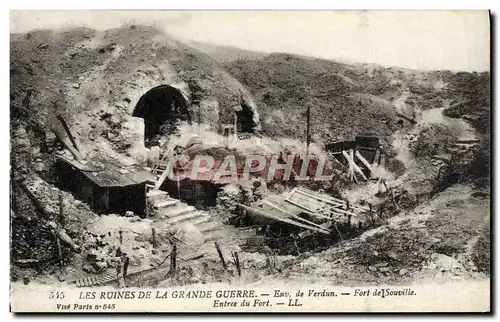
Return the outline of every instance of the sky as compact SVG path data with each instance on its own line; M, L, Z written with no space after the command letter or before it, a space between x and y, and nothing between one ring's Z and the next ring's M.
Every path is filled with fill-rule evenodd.
M374 63L386 66L393 66L424 70L484 71L490 70L490 37L489 16L487 11L116 11L11 11L10 22L11 32L26 32L34 29L65 28L72 26L84 26L102 30L117 27L125 23L136 23L153 24L179 39L187 41L192 40L265 52L284 52L329 59L352 63Z

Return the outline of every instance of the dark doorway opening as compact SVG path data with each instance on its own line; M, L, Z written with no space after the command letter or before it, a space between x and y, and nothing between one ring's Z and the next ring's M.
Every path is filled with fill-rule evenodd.
M241 110L236 112L237 118L237 127L238 132L249 133L254 133L254 129L256 125L253 118L254 118L254 114L250 107L243 102L242 102L240 106L242 107Z
M166 179L161 187L161 189L168 192L171 196L196 207L198 209L206 210L217 205L217 196L223 185L207 181L194 181L187 179L178 182Z
M157 139L162 136L170 134L174 131L178 121L191 121L191 116L188 109L188 103L179 90L171 86L165 85L161 85L150 90L140 98L133 112L132 116L143 118L145 123L145 143L148 148L155 144Z

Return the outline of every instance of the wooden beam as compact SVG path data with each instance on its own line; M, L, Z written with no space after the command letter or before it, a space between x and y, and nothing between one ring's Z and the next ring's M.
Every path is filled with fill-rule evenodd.
M315 212L315 211L307 207L297 203L291 200L287 199L285 199L285 201L302 209L307 211L309 215L310 213L312 216Z
M354 159L354 154L352 149L351 148L349 155L344 149L343 153L344 157L348 160L349 164L350 171L353 171L350 169L353 169L361 175L364 180L368 180L368 179L359 167L355 164ZM354 172L351 173L354 175Z
M309 154L309 149L311 137L310 134L310 105L307 105L306 125L306 153Z
M340 166L343 170L346 166L339 161L335 156L334 153L329 152L331 153L330 154L333 160L336 164L340 165ZM338 153L336 152L335 154L342 154L342 152L338 152Z
M269 201L265 200L262 200L262 204L263 203L283 213L285 213L292 217L293 218L302 221L307 224L314 226L321 229L326 229L320 225L301 217L293 214L291 214L287 211L279 207L273 203Z
M360 215L354 212L350 212L342 209L334 208L325 209L325 210L330 211L341 214L346 215L358 216ZM355 209L350 208L353 210Z
M371 171L372 171L372 168L369 162L361 155L359 151L356 151L355 154L358 159Z
M219 256L224 270L227 270L227 265L225 259L218 243L216 242L214 242L215 247Z
M385 154L383 153L381 153L380 158L379 165L383 168L385 168Z
M348 154L343 150L342 153L344 157L345 157L348 162L348 176L351 181L355 178L353 178L354 174L353 167L352 163Z
M57 118L60 122L65 130L68 137L76 150L81 153L82 152L78 145L76 141L76 139L72 134L70 129L66 121L62 115L58 113Z
M238 203L236 203L237 205L254 214L260 215L268 218L275 219L273 220L284 222L295 226L322 233L328 235L330 234L327 230L323 229L315 228L317 227L310 226L297 222L294 221L287 218L282 218L265 212L261 210L257 209Z
M75 159L79 161L83 159L83 157L79 151L75 149L61 133L55 129L53 128L51 128L52 131L56 136L64 145L71 153Z
M372 163L372 167L376 167L378 165L380 156L380 150L377 149L374 159Z
M329 196L322 196L318 195L314 192L307 190L305 190L301 189L296 191L299 193L305 195L312 198L323 201L335 206L346 206L346 202L343 200L339 199ZM367 211L370 209L369 208L357 205L351 205L351 208L361 211Z
M318 211L313 211L304 206L287 199L284 200L289 203L305 210L306 210L306 213L312 216L314 216L330 220L331 218L327 216L317 212Z

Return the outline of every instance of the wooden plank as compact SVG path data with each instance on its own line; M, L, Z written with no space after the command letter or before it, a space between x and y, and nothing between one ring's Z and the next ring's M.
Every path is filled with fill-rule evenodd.
M354 155L354 150L352 149L349 150L349 155L352 163L353 169L359 173L363 178L364 180L368 180L368 179L364 174L360 168L359 168L355 162ZM359 183L356 176L355 175L354 171L353 174L353 178L358 185Z
M385 154L381 153L380 158L380 160L379 165L383 168L385 168Z
M380 150L377 149L372 165L372 167L376 167L378 165L380 156Z
M354 175L352 161L351 163L350 158L348 154L343 150L342 153L344 157L345 157L348 162L348 176L351 181L353 180L353 177Z
M314 211L309 210L308 208L304 206L287 199L285 199L285 201L296 206L305 210L306 210L306 213L312 216L315 216L326 219L331 219L331 218L327 216Z
M254 214L260 215L269 218L279 221L287 223L299 227L329 235L329 232L324 229L319 229L315 227L306 225L286 218L281 218L257 209L238 203L236 203L237 205Z
M331 205L344 206L346 206L346 204L344 201L343 203L335 201L336 200L330 200L326 198L303 191L299 191L298 194L302 194L305 197L309 198L313 198L317 200L323 202L320 204L324 205L324 203L327 203Z
M70 129L66 121L62 115L58 113L57 118L60 121L64 128L68 137L76 150L81 153L81 150L78 145L76 141L76 139L72 134Z
M360 215L354 212L351 212L344 210L336 208L328 208L330 209L325 209L325 210L333 212L338 214L347 215L351 215L356 217Z
M335 156L335 154L342 154L342 152L333 152L335 153L329 152L330 155L334 162L338 164L343 169L344 169L347 167L339 161Z
M296 193L290 198L288 199L306 206L312 211L316 211L319 209L323 208L325 204L324 202L316 199L312 199L312 198L306 195L300 193Z
M75 159L79 161L83 159L83 157L80 152L75 149L61 133L55 129L53 128L51 128L52 131L56 136L64 145L71 153Z
M352 168L353 169L361 175L364 180L368 180L368 179L362 171L355 163L354 161L353 150L350 150L350 154L346 154L348 153L345 151L343 151L343 153L344 157L348 160L350 169L350 172ZM352 175L354 175L354 172L352 172Z
M321 195L313 191L308 189L301 188L297 190L297 192L308 196L313 198L317 198L326 202L328 202L333 205L345 206L347 205L345 200L339 199L331 196ZM367 211L370 209L367 207L362 206L354 204L350 205L352 209L353 208L357 209L361 211Z
M307 211L307 213L313 215L315 211L303 205L297 203L289 199L285 199L285 201L302 209Z
M372 168L369 162L361 155L359 151L356 151L355 154L358 159L371 171L372 171Z
M296 215L290 214L285 210L279 207L273 203L269 201L265 200L262 200L262 204L263 203L277 210L287 214L291 217L295 219L300 220L307 224L314 226L315 226L321 229L326 229L320 225L301 217Z

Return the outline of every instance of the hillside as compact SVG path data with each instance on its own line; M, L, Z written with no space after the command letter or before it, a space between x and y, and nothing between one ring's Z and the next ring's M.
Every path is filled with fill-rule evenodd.
M98 145L110 146L116 152L126 152L136 155L141 151L132 151L129 146L140 148L133 135L128 139L120 130L143 131L131 117L141 104L140 100L143 95L159 86L167 85L168 95L177 97L176 111L169 111L178 115L181 120L198 119L218 130L221 124L233 122L233 107L239 105L251 110L253 125L257 130L259 126L259 116L252 98L244 87L220 67L218 63L207 55L168 37L162 32L151 27L131 25L102 32L90 29L80 28L64 31L37 30L26 34L11 34L10 64L11 108L13 120L26 116L37 122L30 124L40 131L47 130L52 117L58 113L64 114L84 143Z
M224 64L229 73L249 88L262 110L263 132L272 135L286 135L303 138L305 134L305 121L304 114L307 105L311 106L313 132L323 142L349 139L360 132L373 133L383 137L389 136L401 126L395 114L394 105L401 103L406 115L416 111L445 106L451 102L457 104L476 100L480 106L470 108L480 111L484 117L489 115L489 73L455 73L447 71L425 72L393 67L386 67L370 64L345 64L323 59L306 58L288 54L272 54L258 60L244 59ZM481 98L470 98L473 94Z
M215 45L208 43L196 41L190 41L186 43L192 47L198 50L207 54L218 62L221 63L227 63L239 60L243 60L247 59L252 60L257 60L262 59L269 54L256 51L246 50L231 46L227 46Z
M490 115L490 73L420 71L369 64L351 64L281 53L267 54L195 42L185 44L152 27L129 25L105 31L81 28L62 31L40 30L24 34L11 34L10 47L11 174L11 236L12 280L25 285L31 280L48 284L74 279L80 274L116 273L116 258L129 258L135 269L158 265L157 270L127 281L128 285L142 287L218 283L247 284L294 280L309 281L318 279L324 285L400 285L422 281L484 280L490 275L489 119ZM261 169L246 179L238 176L247 166L242 157L259 155L283 164L285 159L295 161L297 152L325 156L325 144L340 141L351 141L360 134L378 135L383 144L366 147L344 142L338 155L350 163L346 165L330 153L326 168L336 175L331 179L299 181L295 166L292 180L269 177ZM197 156L214 155L219 167L222 157L235 157L237 176L229 181L193 178L183 182L165 177L170 161L180 154L189 158L181 168L192 174ZM58 247L53 224L61 226L73 242ZM58 127L65 127L59 113L67 122L74 138L56 138ZM176 267L176 240L184 244L191 239L191 249L178 250L184 258ZM306 148L306 112L310 108L312 144ZM228 127L235 125L240 132L233 135ZM359 151L374 154L369 161ZM225 262L221 253L233 255ZM298 191L297 199L289 200Z

